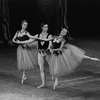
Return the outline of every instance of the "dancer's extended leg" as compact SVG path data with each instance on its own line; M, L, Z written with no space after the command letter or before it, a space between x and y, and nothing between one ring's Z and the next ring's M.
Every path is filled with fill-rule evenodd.
M93 60L96 61L100 61L100 59L92 57L91 57L84 55L84 58L87 59Z

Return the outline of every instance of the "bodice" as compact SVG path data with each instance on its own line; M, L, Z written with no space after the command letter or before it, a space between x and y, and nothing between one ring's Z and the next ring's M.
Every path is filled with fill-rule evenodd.
M38 49L40 50L44 50L48 49L49 43L49 41L42 40L38 40ZM45 38L48 38L48 34L47 37ZM37 36L40 37L40 36L41 35Z
M26 35L22 35L24 36L17 36L15 40L23 41L28 40L29 40L29 37Z
M61 40L58 44L58 42L52 42L52 47L53 49L57 49L60 48L61 44Z

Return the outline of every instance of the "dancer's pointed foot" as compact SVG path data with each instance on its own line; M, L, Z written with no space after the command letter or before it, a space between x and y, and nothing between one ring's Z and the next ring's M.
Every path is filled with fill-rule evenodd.
M100 61L100 59L96 58L91 58L91 60L98 61Z
M21 82L22 85L23 83L27 78L26 76L25 76L23 76Z
M36 88L42 88L46 87L46 84L41 84L41 85Z
M58 80L55 80L55 82L53 86L54 91L55 90L58 84Z

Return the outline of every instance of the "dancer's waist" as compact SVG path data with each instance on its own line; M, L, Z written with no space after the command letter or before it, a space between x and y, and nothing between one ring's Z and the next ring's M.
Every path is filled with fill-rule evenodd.
M49 49L38 49L38 52L44 54L45 54L49 53Z

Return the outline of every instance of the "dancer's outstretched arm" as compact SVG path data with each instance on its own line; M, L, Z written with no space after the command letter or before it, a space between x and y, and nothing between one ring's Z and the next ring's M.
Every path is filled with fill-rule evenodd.
M49 41L53 40L54 38L45 39L39 38L37 38L38 40Z
M38 34L35 35L30 37L33 39L37 39L38 38Z
M28 39L30 40L22 41L17 42L20 44L27 44L35 41L35 39Z
M92 57L91 57L84 55L84 59L88 59L96 61L100 61L100 59Z

